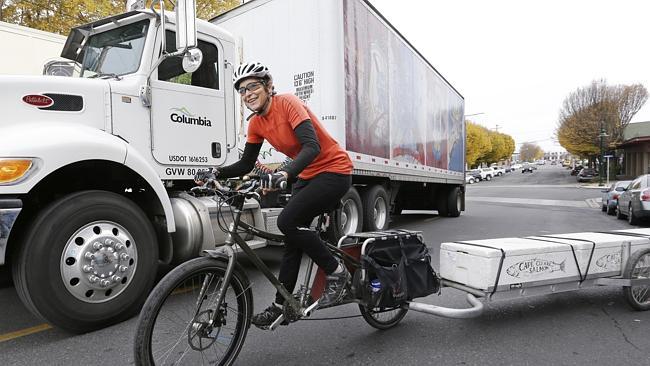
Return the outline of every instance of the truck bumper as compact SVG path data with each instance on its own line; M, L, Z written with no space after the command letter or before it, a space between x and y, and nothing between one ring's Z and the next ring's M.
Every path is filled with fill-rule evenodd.
M9 236L11 231L22 208L22 201L19 199L0 199L0 265L5 264L5 255Z

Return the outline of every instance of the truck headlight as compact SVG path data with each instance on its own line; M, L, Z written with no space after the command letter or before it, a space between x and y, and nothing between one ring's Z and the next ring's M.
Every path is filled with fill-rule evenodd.
M5 184L15 182L24 177L27 173L32 167L33 163L32 159L0 159L0 184Z

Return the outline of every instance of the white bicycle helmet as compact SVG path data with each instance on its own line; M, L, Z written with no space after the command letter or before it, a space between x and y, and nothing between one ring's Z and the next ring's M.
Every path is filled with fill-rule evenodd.
M233 84L235 89L239 89L239 83L243 80L250 77L262 78L266 78L272 81L272 77L267 67L258 62L253 63L245 63L240 65L235 71L233 75Z

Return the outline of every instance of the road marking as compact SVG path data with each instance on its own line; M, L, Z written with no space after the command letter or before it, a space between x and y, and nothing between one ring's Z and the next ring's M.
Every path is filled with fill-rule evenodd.
M599 196L598 198L593 198L587 199L585 200L588 205L592 208L601 208L602 206L602 200Z
M52 326L44 323L36 326L4 334L0 334L0 343L18 338L29 335L47 330L52 328Z
M577 207L581 208L590 207L586 201L586 200L575 201L571 200L559 200L537 199L512 198L498 197L479 197L473 196L471 197L466 197L466 201L488 202L501 203L523 204L532 205L554 206L573 207Z

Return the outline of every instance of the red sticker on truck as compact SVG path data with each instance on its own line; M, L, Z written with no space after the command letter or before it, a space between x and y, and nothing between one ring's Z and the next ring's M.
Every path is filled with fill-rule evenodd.
M42 95L27 95L22 98L22 99L25 103L41 108L43 107L47 107L52 106L54 102L50 97Z

